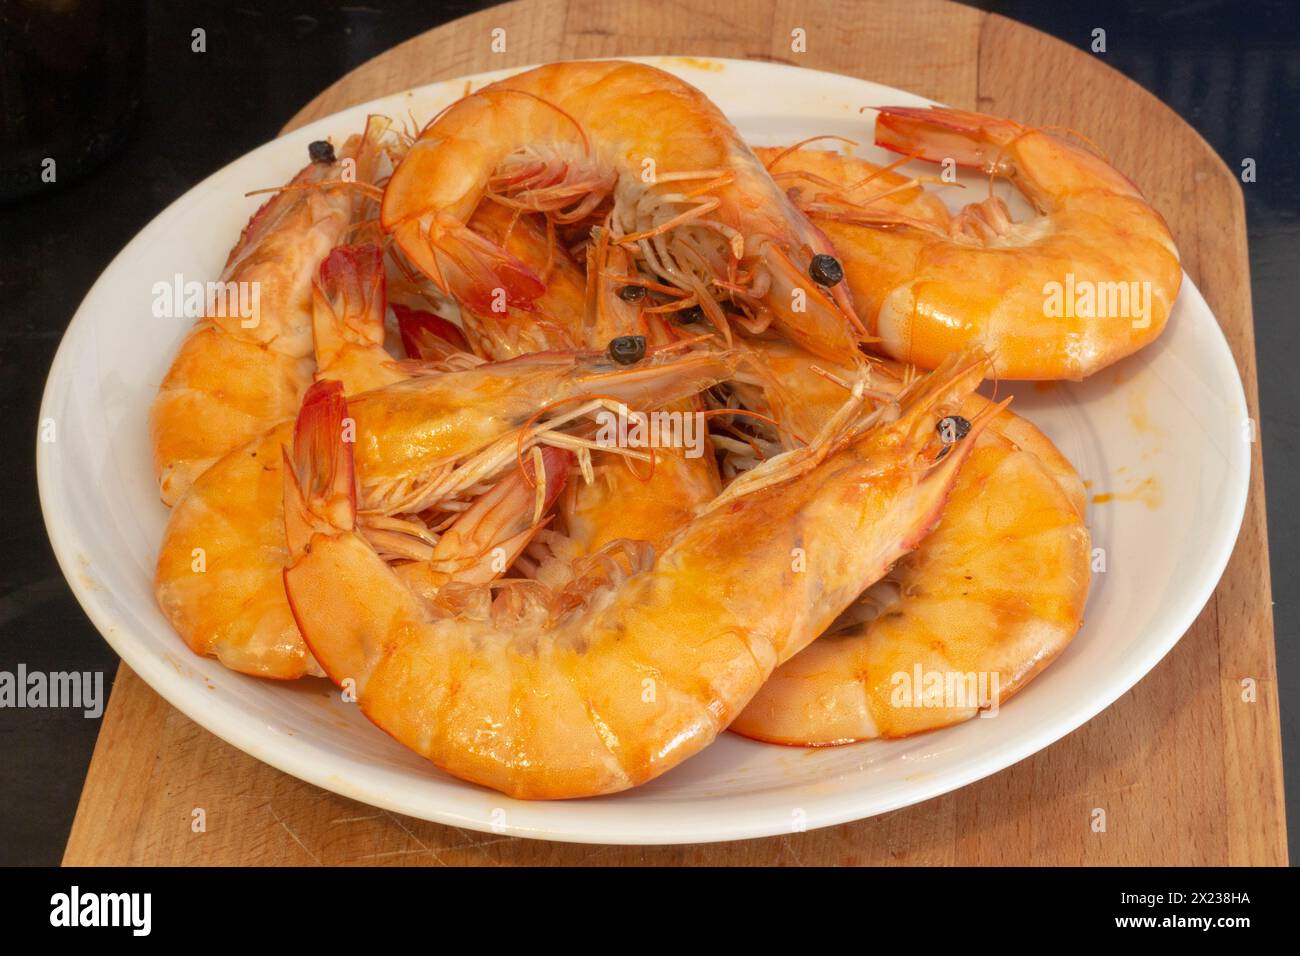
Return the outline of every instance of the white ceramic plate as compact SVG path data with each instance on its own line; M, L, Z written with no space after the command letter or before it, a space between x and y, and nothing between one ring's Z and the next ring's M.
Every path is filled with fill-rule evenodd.
M321 680L285 686L241 676L189 653L156 608L150 582L166 516L151 474L145 422L155 390L191 321L153 318L151 289L158 280L214 278L258 198L243 198L246 191L285 182L305 161L309 141L358 131L369 112L425 119L466 90L460 78L376 101L316 122L254 151L212 176L167 208L124 249L92 288L66 332L47 381L41 416L55 426L56 441L38 444L39 487L48 533L69 583L94 624L133 670L187 716L256 758L322 787L382 808L460 827L538 838L597 843L691 843L766 836L854 820L924 800L989 775L1040 750L1087 721L1139 681L1176 643L1209 598L1229 557L1243 515L1249 475L1247 410L1235 363L1213 315L1187 278L1167 330L1156 344L1083 384L1019 389L1015 408L1052 436L1097 493L1115 495L1088 515L1096 546L1104 549L1106 571L1095 576L1085 627L1064 654L996 716L910 739L810 751L770 746L726 735L700 755L641 789L604 798L548 803L519 802L446 776L369 724ZM869 144L871 116L858 113L863 105L926 103L916 95L842 76L756 62L658 59L650 60L705 90L755 145L778 145L819 133L838 133ZM470 78L476 88L513 70ZM859 153L878 160L886 155L865 145Z

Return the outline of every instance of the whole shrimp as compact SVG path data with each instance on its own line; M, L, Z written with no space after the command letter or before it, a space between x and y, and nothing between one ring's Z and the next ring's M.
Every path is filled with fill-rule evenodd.
M951 352L976 342L995 353L994 373L1008 379L1081 379L1140 349L1161 334L1182 283L1178 252L1165 221L1126 177L1089 151L1055 134L1007 120L948 108L885 107L879 111L874 132L876 145L934 162L951 161L1011 180L1037 212L1033 218L1017 223L998 196L967 206L950 221L933 209L904 208L872 197L896 192L901 187L865 161L799 150L774 159L773 174L795 175L802 169L821 180L800 184L797 201L826 232L841 260L856 304L880 349L895 358L932 369Z
M1069 642L1080 627L1090 581L1090 537L1084 524L1085 490L1073 468L1047 437L1025 420L1003 409L992 418L958 475L938 527L896 565L886 579L872 586L821 638L779 667L729 729L746 736L774 743L821 746L882 737L899 737L952 724L1000 706L1045 667ZM785 343L760 343L750 354L771 386L766 391L773 417L813 429L833 415L845 391L830 380L846 374ZM887 397L905 386L908 370L881 364L874 369L870 384L876 393ZM954 427L987 411L988 402L974 394L963 403Z
M410 262L473 313L488 314L495 302L528 311L547 288L545 280L510 252L466 226L484 199L547 215L551 223L568 224L602 214L613 247L631 253L647 277L634 282L670 298L673 309L698 308L726 336L733 320L764 326L773 322L792 338L818 354L851 362L863 333L829 243L773 181L721 112L696 88L662 71L638 63L589 61L551 64L496 82L450 106L422 131L384 190L381 220Z
M222 282L244 284L257 290L256 315L222 315L226 309L210 309L186 338L163 381L151 409L150 432L154 467L164 502L171 506L206 468L231 449L253 439L275 423L293 417L312 378L312 284L322 260L361 216L367 202L364 186L376 180L389 140L388 121L372 116L363 135L350 137L338 154L322 153L253 215L231 253L220 278Z
M385 731L450 773L521 798L565 798L615 792L656 777L708 745L750 699L776 666L811 642L872 582L929 531L985 419L976 419L966 437L944 445L935 424L958 406L987 372L987 358L970 354L955 357L932 376L907 389L889 409L866 413L857 389L812 445L766 462L737 482L677 535L658 557L631 547L586 558L572 585L555 594L534 581L503 585L492 607L471 615L433 608L401 580L356 528L358 506L346 463L351 447L337 439L339 423L352 413L343 400L313 422L320 436L285 464L288 542L292 557L283 577L300 632L333 681L354 680L361 711Z
M667 401L695 391L731 374L735 359L712 354L656 355L626 370L603 358L575 353L544 353L511 361L436 373L429 370L355 397L352 406L358 480L367 536L390 557L437 561L438 573L451 568L470 576L466 557L486 559L497 546L513 555L521 546L519 521L503 514L502 507L520 500L517 482L495 489L522 452L539 442L564 439L547 431L575 413L563 403L592 393L634 403ZM203 473L173 509L160 550L155 577L156 599L170 622L195 653L215 656L230 668L259 676L289 679L319 671L298 634L286 603L280 574L286 559L280 449L292 439L292 419L226 455ZM370 340L373 351L378 332L356 333L362 316L339 316L330 303L348 301L373 323L383 321L375 306L378 295L346 297L337 288L369 288L364 271L351 275L347 268L375 262L366 254L350 251L337 257L325 271L318 325L331 316L337 327L322 339L333 344L349 337ZM541 469L525 460L529 502L550 488L546 508L562 487L568 459L542 455ZM464 519L435 542L420 524L400 516L470 501ZM338 349L333 358L321 358L326 366L384 368L384 358L371 362L342 361ZM404 572L414 581L434 580L436 576L415 570ZM558 405L548 418L537 413Z

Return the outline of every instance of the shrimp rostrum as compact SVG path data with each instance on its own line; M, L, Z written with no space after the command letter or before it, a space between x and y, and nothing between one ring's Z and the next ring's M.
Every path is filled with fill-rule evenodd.
M292 560L284 572L285 589L302 635L327 674L337 683L353 679L361 712L385 731L454 775L523 798L569 798L620 791L654 778L707 746L741 710L777 666L811 642L864 590L931 530L985 417L953 444L940 440L935 425L971 392L988 371L983 353L963 353L901 393L896 402L869 411L859 388L809 446L772 458L743 476L672 537L662 554L620 545L588 558L568 586L554 593L536 581L500 583L493 602L461 602L462 612L432 605L405 584L359 531L349 445L336 437L349 409L340 395L327 414L314 414L318 440L303 443L284 467L287 541Z
M640 64L610 61L553 63L492 84L450 106L425 128L389 181L382 206L382 224L411 263L470 310L481 314L506 308L529 310L548 287L541 277L505 249L466 226L482 201L501 203L525 213L544 213L552 226L593 221L611 234L603 248L631 254L641 275L633 281L668 297L671 309L698 308L726 336L732 320L763 326L774 323L811 352L850 362L863 335L830 244L779 188L720 111L698 90L668 73Z

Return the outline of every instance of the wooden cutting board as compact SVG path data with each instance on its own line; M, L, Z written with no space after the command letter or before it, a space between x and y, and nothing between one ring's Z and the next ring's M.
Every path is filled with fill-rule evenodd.
M118 674L66 852L66 864L1069 864L1286 864L1287 856L1262 470L1256 445L1249 505L1235 553L1214 596L1187 635L1151 674L1100 716L1045 751L981 782L924 804L861 822L783 837L723 844L649 848L569 845L478 834L383 812L328 793L261 764L200 728L166 703L124 666ZM461 19L406 42L350 73L301 110L286 130L392 91L470 73L566 58L650 54L751 58L839 72L903 88L953 105L1086 132L1168 217L1189 272L1217 315L1238 362L1253 416L1259 417L1243 199L1237 179L1200 137L1167 107L1096 57L1001 17L939 0L874 3L828 0L619 0L520 0ZM1243 678L1257 683L1255 702L1242 701ZM807 52L792 52L793 30L803 29ZM195 809L205 810L206 832L192 832ZM1106 811L1105 833L1092 827L1096 807ZM505 53L491 49L497 29L505 30Z

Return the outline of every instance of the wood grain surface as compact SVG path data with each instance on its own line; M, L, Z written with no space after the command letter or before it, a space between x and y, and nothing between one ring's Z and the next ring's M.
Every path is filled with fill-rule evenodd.
M393 815L325 792L260 763L200 728L167 704L123 665L114 688L65 855L65 864L433 864L783 864L1286 864L1287 856L1262 472L1257 442L1245 524L1222 583L1188 634L1152 673L1101 715L1050 748L992 777L924 804L860 822L778 838L671 848L566 845L475 833ZM880 3L843 0L620 0L520 0L442 26L376 57L319 95L288 123L289 129L356 103L416 85L480 71L566 58L667 53L761 59L844 73L906 89L953 105L1085 131L1169 219L1188 271L1218 317L1238 363L1253 417L1259 417L1243 199L1235 177L1198 135L1166 106L1093 56L1003 18L938 0ZM791 30L806 30L807 53L791 53ZM506 30L506 52L493 53L490 46L494 28ZM1257 680L1257 700L1242 701L1241 682ZM191 832L194 809L206 811L206 832ZM1094 807L1106 810L1106 832L1091 827Z

